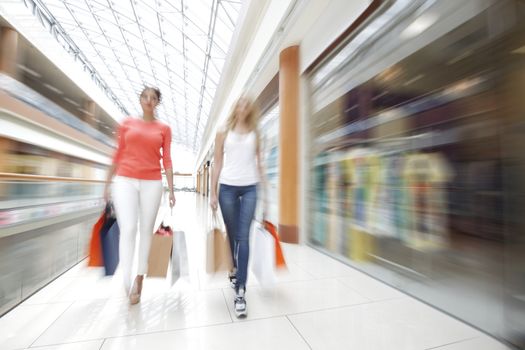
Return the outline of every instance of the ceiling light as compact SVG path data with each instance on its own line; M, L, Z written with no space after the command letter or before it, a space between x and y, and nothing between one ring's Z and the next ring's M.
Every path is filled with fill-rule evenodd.
M26 66L21 64L17 64L17 66L20 70L21 69L31 75L37 78L42 78L42 75L39 73L31 69Z
M433 14L425 14L415 19L403 32L402 32L400 36L405 39L411 38L416 36L422 33L436 22L439 17Z
M71 99L67 97L64 97L63 99L71 104L76 106L79 107L81 106L78 103Z
M85 114L92 116L94 116L93 113L90 112L83 108L78 108L78 110Z
M469 56L473 53L473 50L468 50L464 52L455 57L445 63L448 65L452 65L460 61Z
M512 51L511 52L511 53L518 54L525 54L525 45L521 47Z
M392 81L400 77L402 73L402 68L398 66L392 66L387 69L376 76L376 80L380 82L387 83Z
M420 74L415 77L409 80L402 84L403 86L407 86L419 80L424 77L424 74Z
M62 95L63 93L62 91L55 87L49 84L45 83L43 83L43 86L52 91L58 94Z

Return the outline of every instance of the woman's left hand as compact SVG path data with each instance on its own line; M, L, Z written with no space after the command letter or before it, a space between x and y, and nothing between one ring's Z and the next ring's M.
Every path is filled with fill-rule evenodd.
M169 195L169 200L170 208L173 208L176 202L176 199L173 191L171 191Z

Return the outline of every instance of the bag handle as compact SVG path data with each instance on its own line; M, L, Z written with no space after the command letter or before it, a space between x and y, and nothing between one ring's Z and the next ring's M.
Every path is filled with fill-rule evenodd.
M223 228L222 220L221 220L219 215L218 210L213 210L211 216L211 229L217 229L222 230Z
M165 213L163 216L163 218L160 224L165 227L173 224L173 208L168 207L170 211ZM169 214L169 221L167 220L168 216ZM173 230L173 227L172 228Z

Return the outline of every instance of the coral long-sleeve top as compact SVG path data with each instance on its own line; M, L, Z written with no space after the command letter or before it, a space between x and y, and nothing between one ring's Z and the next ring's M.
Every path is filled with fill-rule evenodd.
M170 152L171 142L171 130L169 126L157 120L148 122L141 119L130 118L126 118L119 127L118 132L118 146L113 158L113 161L116 166L116 174L122 176L140 179L151 180L157 180L161 179L161 171L160 160L162 159L164 169L172 169L172 164Z

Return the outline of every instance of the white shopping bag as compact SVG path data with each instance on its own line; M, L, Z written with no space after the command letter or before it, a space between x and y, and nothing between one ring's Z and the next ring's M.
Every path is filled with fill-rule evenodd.
M275 258L275 242L274 238L270 233L266 231L262 225L256 223L253 235L253 244L251 254L251 270L261 286L268 286L276 283L277 282Z
M180 277L189 275L189 270L187 249L185 235L184 231L173 231L173 241L171 259L171 285L175 284Z

